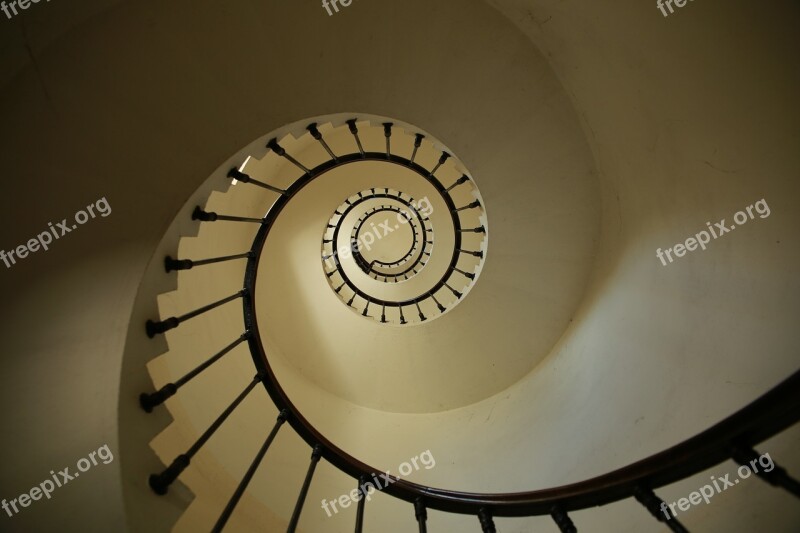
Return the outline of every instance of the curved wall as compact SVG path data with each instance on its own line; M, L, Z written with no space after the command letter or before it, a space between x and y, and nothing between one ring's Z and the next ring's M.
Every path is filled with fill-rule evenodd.
M144 363L167 346L129 335L126 349L141 359L121 361L126 336L157 311L134 302L147 263L175 250L180 227L157 250L155 246L187 198L228 155L264 133L300 118L351 108L400 116L438 132L477 174L468 126L495 121L483 134L526 140L532 120L546 120L553 109L570 109L556 84L496 84L498 75L547 68L530 47L535 42L564 85L597 162L603 201L601 253L592 291L547 363L504 393L453 414L447 443L480 435L480 442L440 453L436 416L415 419L415 431L428 430L425 440L399 440L392 452L368 460L391 466L430 447L437 459L436 469L420 472L420 481L473 488L464 468L498 488L533 487L576 479L627 463L697 432L760 394L797 368L798 285L791 275L798 260L798 109L795 100L800 84L788 52L797 48L798 7L793 2L694 2L666 19L652 5L626 0L611 7L597 3L510 0L492 2L528 35L528 41L480 2L360 2L329 19L318 5L189 3L121 5L66 34L2 88L3 141L0 146L6 205L0 243L9 248L101 196L107 196L114 214L83 227L56 246L3 272L3 400L10 408L5 421L3 495L20 494L51 469L71 463L108 441L118 460L3 523L11 530L42 530L54 524L94 529L166 530L191 499L179 486L167 500L153 497L145 486L143 474L160 468L145 444L169 422L163 413L150 418L136 410L135 396L150 386ZM791 501L753 481L687 514L687 525L714 529L762 527L789 532L800 520ZM655 258L655 248L666 248L763 197L772 213L665 267ZM613 532L653 526L644 511L629 503L575 514L575 523ZM390 417L339 402L341 413L402 434L403 416ZM763 447L796 473L796 429ZM530 94L532 111L500 121L495 116L511 94ZM318 497L332 497L349 484L322 467ZM291 459L294 472L302 472L306 453L288 435L278 452ZM702 485L707 475L665 489L663 497L671 502ZM216 502L224 501L234 481L194 474L200 484L221 484ZM169 291L171 283L152 269L145 282L155 292ZM572 156L550 145L545 163L561 168ZM497 521L503 531L526 531L539 520ZM369 517L413 521L410 509L381 514L383 503ZM363 435L338 437L354 452L365 443ZM398 86L393 72L414 71L414 79ZM162 445L180 448L192 431ZM289 495L271 505L285 516ZM409 28L427 33L426 41L409 39ZM538 468L526 471L513 465L534 459ZM304 382L286 371L285 379L299 390ZM471 75L470 80L440 75L451 70ZM484 164L501 169L506 153ZM431 524L458 524L433 513ZM303 62L287 50L286 43L296 43ZM255 501L242 516L262 511ZM732 472L729 464L711 473Z

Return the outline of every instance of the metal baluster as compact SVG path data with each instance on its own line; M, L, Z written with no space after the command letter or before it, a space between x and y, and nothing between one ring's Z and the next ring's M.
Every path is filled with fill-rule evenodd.
M424 135L420 134L416 134L415 137L414 147L410 160L411 163L413 163L418 150L421 145L422 141L425 137Z
M269 148L278 155L286 159L299 168L304 171L305 174L309 174L310 170L290 155L280 146L275 137L267 143L267 147Z
M471 209L480 207L481 206L480 201L477 200L469 204L453 210L453 212L459 212L463 210Z
M436 298L435 295L431 294L430 295L432 299L433 299L436 304L439 311L443 313L447 310L446 309Z
M666 503L657 496L651 489L640 486L636 486L634 490L635 499L640 503L660 522L664 522L670 530L676 533L688 533L688 531L674 516Z
M286 421L288 411L284 410L279 413L276 423L245 474L212 530L212 533L220 533L230 517L256 471L283 423Z
M287 194L285 190L273 186L260 181L253 178L234 167L228 172L227 177L230 178L235 179L244 183L249 183L283 195Z
M423 314L419 305L419 302L415 301L415 304L417 308L419 316L421 321L425 321L426 320L426 316Z
M240 254L199 260L183 259L174 259L170 256L166 256L164 262L164 266L167 273L180 270L189 270L196 266L200 266L238 259L255 257L254 252L250 251Z
M314 139L321 143L321 144L328 153L333 160L338 162L338 158L333 152L325 141L322 135L317 128L317 123L312 123L306 128L311 134Z
M383 123L384 130L384 134L386 139L386 151L387 159L391 157L390 141L392 130L393 123L389 122L387 123Z
M496 533L496 529L491 515L489 511L485 508L480 508L478 515L479 521L481 525L483 533Z
M483 258L483 251L472 251L460 249L457 250L461 253L469 254L478 257Z
M469 181L469 178L464 174L452 185L448 188L447 187L446 192L448 192L459 185L460 185Z
M152 474L149 478L149 484L152 490L158 494L163 495L167 493L169 487L190 463L191 459L202 447L227 418L244 399L251 390L262 380L262 376L256 375L248 385L211 425L189 449L186 453L177 456L169 466L159 474Z
M235 299L243 296L247 293L246 288L233 295L178 317L171 317L162 321L147 320L145 327L148 337L152 338L157 334L163 333L167 331L175 328L181 323Z
M257 223L264 223L264 219L225 215L221 215L215 212L206 212L198 206L196 206L192 214L192 220L209 221L215 221L219 220L226 221L248 222Z
M481 226L475 228L467 229L459 228L459 232L465 233L469 232L480 233L486 233L485 228L482 224Z
M550 512L551 516L558 526L562 533L577 533L577 529L572 521L564 510L557 504L553 506Z
M466 272L456 267L454 267L454 270L460 273L466 277L471 280L473 280L475 279L475 275L471 273Z
M354 137L358 147L360 153L364 158L365 153L358 135L358 130L356 126L356 119L351 119L346 122L349 127L350 132Z
M753 448L734 445L732 448L732 459L742 466L746 466L752 470L759 478L774 486L783 488L795 496L800 497L800 482L791 477L786 470L773 462L773 468L768 472L764 471L763 464L761 469L754 468L755 464L761 456Z
M367 483L367 477L361 477L358 481L360 486L356 489L361 492L361 497L358 502L357 507L355 530L355 533L362 533L364 518L364 511L366 499L368 492L363 490L363 486Z
M321 457L322 450L321 446L316 445L312 452L309 467L296 504L286 533L294 533L298 524L301 512L309 490L311 481L317 465Z
M426 523L427 519L427 512L426 507L424 501L420 496L414 501L415 516L417 521L419 525L419 533L427 533L427 527Z
M168 383L156 392L150 394L142 393L139 398L140 405L148 413L152 412L153 408L161 404L167 399L175 394L179 388L190 381L210 366L245 340L249 338L251 332L247 331L236 340L188 373L173 383Z
M462 293L456 290L450 286L446 283L443 284L447 287L447 288L451 290L451 291L456 297L460 299L463 295Z
M438 162L432 171L429 173L432 178L435 173L438 169L439 169L450 156L450 154L443 152L438 161Z

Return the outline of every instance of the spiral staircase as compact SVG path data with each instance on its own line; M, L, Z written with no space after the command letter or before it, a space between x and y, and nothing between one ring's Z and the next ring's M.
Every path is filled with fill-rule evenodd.
M335 443L309 420L281 383L276 370L279 349L269 349L276 339L270 332L273 313L291 313L287 298L304 306L335 297L355 314L346 319L369 322L367 331L375 338L366 348L380 353L383 328L403 327L393 342L401 344L421 325L456 308L477 281L488 250L488 222L483 199L464 165L436 140L409 125L363 115L359 118L319 117L307 123L303 132L270 139L260 160L245 152L236 155L244 160L223 174L232 186L249 197L248 212L233 211L236 201L215 200L232 211L220 213L198 205L193 208L191 220L230 226L212 236L201 230L189 248L196 254L220 244L253 240L238 253L202 258L164 257L165 274L178 272L178 294L202 294L208 278L187 277L186 272L204 267L211 277L235 280L231 269L219 272L219 263L245 263L240 287L228 296L176 316L168 316L174 306L165 304L161 319L148 319L144 330L149 338L167 334L189 321L203 322L198 331L222 329L214 310L236 302L242 304L242 330L232 342L174 381L154 380L158 390L140 395L140 405L148 414L166 402L176 423L193 417L180 407L171 410L170 398L194 386L194 379L220 366L240 344L249 348L255 375L186 451L167 461L166 469L149 477L150 488L163 496L207 443L257 387L264 387L277 411L277 418L211 530L223 531L286 421L309 448L310 461L285 531L302 530L301 518L317 467L322 459L351 478L358 501L354 519L356 533L365 530L372 487L386 470L366 464ZM760 456L753 447L796 423L800 414L800 372L741 411L684 442L618 470L571 484L543 490L495 494L458 491L418 484L393 476L381 491L409 505L421 533L428 531L428 509L474 517L484 533L496 533L494 517L549 515L561 532L578 531L568 514L632 497L658 521L677 533L688 531L653 490L689 477L731 458L743 466ZM287 282L273 263L311 260L307 254L291 252L298 240L314 242L305 229L316 230L322 261L300 279L299 287L312 286L313 299L303 301L303 294L279 293L276 284L263 279L278 278L277 286ZM757 474L767 482L800 497L800 484L781 467ZM182 337L168 335L169 358L198 346ZM309 206L323 206L338 194L343 198L328 217L311 214ZM320 513L308 531L335 530ZM213 379L233 372L222 370L206 379L205 389L196 388L195 395L207 395ZM403 225L409 230L403 239L391 238ZM282 214L301 223L281 225ZM446 530L465 527L444 522ZM325 280L329 294L318 294ZM360 337L350 338L352 346L360 343ZM260 194L252 195L248 187L259 189ZM280 244L271 246L272 233ZM312 186L318 180L328 186Z
M204 531L212 529L236 494L224 531L285 531L297 513L297 531L352 531L360 513L355 504L329 517L319 503L353 492L361 477L388 471L400 478L363 505L360 525L370 531L479 531L482 527L508 533L570 529L613 533L669 530L647 510L685 497L756 453L766 453L797 478L800 425L790 426L796 384L800 290L795 275L800 238L797 78L791 51L797 48L800 8L796 2L695 1L665 18L652 3L624 0L614 5L573 0L360 0L330 18L318 2L177 0L168 3L85 0L81 2L40 2L0 27L3 199L2 247L17 245L98 197L106 197L114 213L3 272L1 391L4 406L2 497L19 494L54 467L66 466L106 442L116 459L0 524L0 531ZM676 517L689 531L796 531L800 512L792 493L749 479ZM654 253L763 198L773 212L665 267ZM428 449L437 466L401 475L398 466ZM237 490L281 415L283 422L243 491ZM332 167L299 189L294 184L309 174L280 151L310 171L327 163ZM427 179L445 153L450 155L433 174L448 195ZM353 120L365 155L365 161L348 121ZM788 476L766 480L791 487Z

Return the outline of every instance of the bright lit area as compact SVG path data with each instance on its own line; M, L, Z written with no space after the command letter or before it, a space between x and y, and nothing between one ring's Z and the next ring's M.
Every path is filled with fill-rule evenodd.
M800 181L800 76L793 52L800 46L800 4L789 2L509 0L358 0L229 2L5 1L0 8L0 111L3 220L0 231L0 291L4 299L0 391L5 406L0 531L386 533L671 532L795 533L800 530L800 281Z

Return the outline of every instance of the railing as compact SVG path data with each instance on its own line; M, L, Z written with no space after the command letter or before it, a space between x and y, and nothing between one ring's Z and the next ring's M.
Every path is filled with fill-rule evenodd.
M390 193L388 187L383 194L373 189L345 207L341 206L335 212L335 216L328 225L335 230L330 239L323 239L323 245L336 243L343 222L348 211L356 207L362 201L387 198L405 206L406 210L393 206L382 205L370 209L358 219L351 232L350 242L358 243L360 234L367 220L380 213L395 213L397 217L402 217L411 229L412 239L408 251L398 260L386 262L376 259L372 261L365 259L359 246L352 246L353 259L362 272L377 280L396 283L414 276L426 265L433 242L433 230L428 227L429 219L422 216L414 206L414 200L403 198L402 193ZM335 254L335 271L342 270L342 266Z
M241 343L248 343L257 373L241 392L187 451L178 456L162 473L150 475L149 484L156 494L164 494L189 464L193 457L244 399L258 384L262 384L279 410L278 418L212 531L222 530L282 425L287 422L310 447L310 464L287 529L289 533L296 530L317 464L322 458L354 479L361 497L358 503L355 532L363 531L366 499L361 486L364 480L384 474L341 450L316 430L295 407L276 378L260 338L254 299L257 272L263 246L276 219L289 201L305 186L318 176L339 166L367 160L386 161L404 166L424 177L437 189L450 209L456 240L449 268L433 288L414 298L401 301L388 301L370 296L351 283L340 268L328 273L328 278L338 272L346 286L366 302L365 315L371 303L384 309L388 306L399 307L404 322L403 308L414 306L425 321L418 303L431 298L442 313L445 309L434 294L447 286L450 276L460 274L472 282L468 274L455 267L461 254L479 254L483 252L461 250L460 233L467 231L486 233L483 228L462 229L457 215L463 210L481 207L475 203L457 209L448 192L469 179L465 175L446 189L435 176L435 171L450 157L444 152L433 170L427 170L414 162L424 136L417 134L410 159L391 153L391 124L383 124L386 138L386 152L365 152L354 119L347 122L359 152L335 155L314 123L307 127L309 132L325 149L332 159L310 170L282 149L276 140L269 141L268 147L304 172L286 191L255 179L235 169L230 170L229 177L267 189L279 196L264 219L222 215L196 208L191 218L207 222L224 221L259 223L260 227L250 250L241 254L204 260L165 259L166 271L187 269L229 260L247 259L243 289L233 295L180 316L160 321L147 320L146 333L150 338L179 326L183 322L239 298L243 301L244 331L237 339L180 379L152 393L143 393L140 397L141 408L150 412ZM549 489L515 493L491 494L459 492L420 485L396 478L380 490L409 504L409 511L414 513L420 532L427 532L427 509L475 516L483 532L496 532L493 517L513 517L550 515L563 533L578 531L567 513L634 497L657 520L676 532L687 531L653 491L698 473L729 459L745 465L758 456L754 446L796 423L800 417L800 375L799 371L743 409L701 433L671 448L625 467L581 482ZM800 497L800 484L777 465L769 472L755 472L759 477ZM428 241L426 226L420 217L420 236ZM389 195L389 191L371 190L371 196ZM373 273L374 264L365 266Z
M429 308L429 315L445 313L448 306L442 303L453 297L460 299L477 276L458 267L461 257L484 258L484 251L480 248L472 250L462 249L462 234L468 232L485 235L487 231L483 225L466 229L462 228L461 217L464 211L477 209L484 212L479 200L457 207L450 192L455 188L469 182L469 177L463 175L447 188L435 174L452 156L446 152L442 152L435 167L429 170L414 162L424 136L416 134L413 152L409 159L391 152L392 123L383 124L386 141L386 153L364 151L354 119L348 125L359 152L335 156L313 123L308 128L329 153L332 159L310 171L293 159L292 161L308 172L288 190L293 195L313 179L338 166L361 161L386 161L405 167L425 179L440 196L447 208L452 226L454 242L449 264L441 277L427 290L413 297L400 300L380 298L370 294L366 289L359 287L347 273L336 252L340 237L342 223L350 212L369 200L385 200L403 207L382 206L364 214L355 226L346 245L355 240L363 222L372 214L381 210L401 212L408 220L413 229L414 238L410 249L400 260L376 266L374 262L365 261L358 247L353 247L353 257L360 269L375 279L386 282L404 281L420 272L430 257L435 235L427 217L420 215L413 205L413 198L403 196L402 192L378 189L361 192L347 200L335 210L328 224L333 234L323 239L323 259L333 263L333 268L326 272L335 292L339 293L346 288L348 293L343 299L350 307L363 306L362 315L368 316L370 305L380 310L380 322L387 323L386 308L398 309L400 325L409 323L403 310L411 308L422 322L432 317L424 314L421 307L427 301L435 304ZM401 269L395 268L412 259L409 265ZM278 144L272 141L270 146L274 148ZM283 204L272 208L282 209Z

